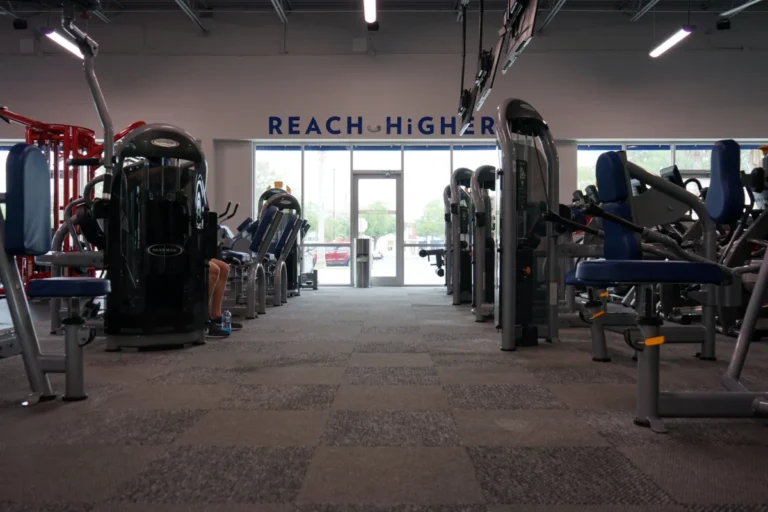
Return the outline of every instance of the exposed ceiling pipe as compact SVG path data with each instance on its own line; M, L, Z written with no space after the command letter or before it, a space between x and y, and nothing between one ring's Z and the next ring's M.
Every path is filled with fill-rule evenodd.
M724 12L719 15L722 18L728 18L732 17L751 6L757 4L763 0L749 0L743 4L734 8Z
M104 13L100 10L93 10L95 11L91 11L93 15L100 19L103 22L108 24L111 23L111 19Z
M659 1L660 0L649 0L647 4L640 9L630 20L632 23L637 21L650 11L650 10L654 8Z
M286 13L282 4L282 0L270 0L278 17L283 24L287 24L288 21Z
M9 10L1 6L0 7L0 15L5 15L15 19L21 19L16 14Z
M184 0L175 0L176 3L183 12L201 29L204 34L207 34L208 32L207 28L206 28L198 17Z
M552 22L554 18L559 12L563 7L566 1L567 0L557 0L557 1L541 24L538 30L540 33Z

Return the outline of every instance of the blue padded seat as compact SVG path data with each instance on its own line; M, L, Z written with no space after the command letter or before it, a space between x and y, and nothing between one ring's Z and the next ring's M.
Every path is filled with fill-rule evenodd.
M603 287L606 285L604 283L600 282L583 280L578 278L576 274L576 269L567 272L565 276L565 284L569 286L580 287Z
M222 257L226 260L236 261L241 264L244 264L251 261L251 255L246 253L224 249L222 252Z
M266 209L263 216L258 223L258 227L252 237L252 241L250 245L250 250L253 252L258 252L261 243L274 217L278 210L276 206L271 206Z
M594 260L581 262L576 270L576 278L591 283L598 283L597 286L610 286L616 284L662 283L677 284L718 284L722 282L724 277L719 266L713 263L678 261L611 260Z
M732 140L721 140L714 144L711 154L711 166L710 183L706 198L706 208L713 221L720 224L729 224L738 220L744 212L744 200L743 187L740 176L741 165L740 160L740 145Z
M575 269L568 271L565 275L565 279L564 281L566 285L573 286L584 286L581 281L579 281L576 277L576 273Z
M17 144L9 150L6 163L6 199L5 250L11 256L36 256L46 254L50 249L52 240L50 182L50 170L44 154L37 147L26 144Z
M83 277L61 277L57 278L34 279L29 282L28 287L28 294L30 298L63 298L86 297L100 297L109 294L111 291L110 281L106 279Z

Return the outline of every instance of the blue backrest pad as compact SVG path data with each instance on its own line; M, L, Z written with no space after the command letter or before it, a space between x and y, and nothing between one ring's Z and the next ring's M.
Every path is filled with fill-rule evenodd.
M642 259L642 253L640 243L636 234L614 222L603 218L603 229L605 237L604 248L604 255L606 259L615 260L629 260ZM618 202L614 203L608 203L603 205L604 211L622 218L626 220L632 221L631 211L628 203L624 202Z
M284 229L276 247L278 253L282 251L288 240L295 226L297 219L296 215L289 215Z
M629 221L633 220L631 209L627 201L629 194L628 183L623 161L616 152L608 152L601 155L597 160L596 173L598 192L605 212L622 218ZM635 233L607 219L603 219L603 230L605 235L604 254L606 259L621 260L643 259L640 243Z
M250 248L252 252L258 252L260 244L268 229L274 217L278 210L276 206L271 206L266 209L257 229L252 238Z
M39 149L27 144L17 144L9 151L6 163L6 202L5 249L8 254L20 256L33 256L45 254L50 250L52 237L51 219L50 170L45 157Z
M744 196L743 187L740 177L740 145L732 140L721 140L714 144L711 155L711 167L710 184L706 199L706 208L713 221L722 224L729 224L738 220L743 213L744 205Z
M615 152L606 152L599 156L596 165L596 178L599 200L604 203L623 201L627 199L629 192L628 184L623 162L620 156Z

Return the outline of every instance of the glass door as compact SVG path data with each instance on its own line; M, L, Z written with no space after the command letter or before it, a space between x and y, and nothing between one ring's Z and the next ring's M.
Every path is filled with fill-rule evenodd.
M354 239L364 237L372 239L372 269L371 273L373 286L403 286L403 234L404 230L402 173L397 171L353 171L353 178L351 216L351 235L354 248Z

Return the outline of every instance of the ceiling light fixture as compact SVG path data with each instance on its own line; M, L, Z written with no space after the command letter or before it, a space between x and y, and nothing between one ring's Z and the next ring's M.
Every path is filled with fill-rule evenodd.
M364 18L367 24L374 24L377 20L376 4L376 0L364 0Z
M695 29L695 27L691 25L684 25L681 29L666 40L649 53L650 57L657 58L689 36Z
M53 41L60 46L81 59L84 59L84 55L80 49L73 41L52 29L48 29L43 31L44 35Z

